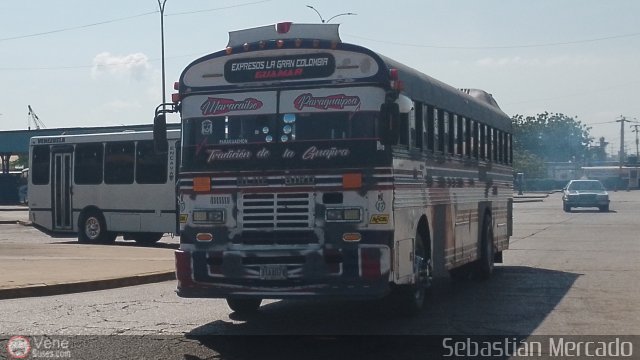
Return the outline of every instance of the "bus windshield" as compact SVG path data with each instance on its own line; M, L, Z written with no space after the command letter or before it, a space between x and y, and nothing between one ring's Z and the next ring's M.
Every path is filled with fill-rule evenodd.
M185 153L183 166L187 169L194 170L206 168L215 160L226 159L225 164L230 164L236 160L255 160L259 151L270 154L269 158L278 159L283 158L280 153L288 149L290 153L302 154L306 148L314 145L354 151L353 147L363 143L373 143L375 149L377 111L360 111L356 112L310 112L279 114L241 115L191 118L183 121L183 148ZM278 168L281 161L273 161L267 168ZM224 164L217 164L216 169L226 168ZM269 162L264 157L262 163ZM219 158L211 154L220 154ZM289 159L294 161L296 156ZM229 154L226 158L223 154Z

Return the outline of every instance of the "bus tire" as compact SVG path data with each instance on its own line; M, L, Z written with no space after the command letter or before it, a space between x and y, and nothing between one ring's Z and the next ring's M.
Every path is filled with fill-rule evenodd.
M245 315L255 313L259 308L263 299L255 298L227 298L226 300L229 308L239 315Z
M492 221L491 215L487 214L484 218L482 229L481 246L480 253L480 259L477 261L475 274L478 279L484 280L488 279L492 275L494 268L494 241Z
M431 283L432 277L432 272L431 255L426 249L422 235L418 233L415 239L414 264L414 275L415 283L410 285L401 285L395 288L392 294L393 300L398 313L402 315L412 316L418 314L423 308L427 290Z
M136 233L132 235L132 236L136 243L140 244L141 245L152 245L156 243L163 237L164 233Z
M117 234L108 232L103 214L97 210L86 210L81 215L79 220L78 241L82 243L104 244L111 243L115 240Z

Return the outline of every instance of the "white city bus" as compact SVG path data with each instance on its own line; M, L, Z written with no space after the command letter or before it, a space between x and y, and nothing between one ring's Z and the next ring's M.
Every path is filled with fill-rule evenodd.
M41 230L52 233L78 233L79 242L112 243L119 234L142 244L154 244L166 233L175 233L177 224L175 186L179 160L179 130L169 130L167 138L167 152L155 153L152 131L32 137L30 142L29 203L29 216L32 223Z
M512 179L511 120L499 107L491 95L481 90L457 89L363 47L341 42L336 24L281 24L231 32L227 48L194 61L182 72L169 110L158 110L154 123L157 139L161 142L165 111L180 111L182 121L182 164L177 185L180 207L180 249L176 251L178 296L226 298L233 311L256 311L263 298L318 297L372 299L392 294L401 310L415 313L422 307L425 291L434 276L473 274L485 279L508 246L512 223Z

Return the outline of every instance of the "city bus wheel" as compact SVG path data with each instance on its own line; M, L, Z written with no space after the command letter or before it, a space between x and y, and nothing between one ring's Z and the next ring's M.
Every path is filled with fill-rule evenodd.
M81 214L79 222L78 237L78 241L81 243L108 243L111 239L115 240L115 238L107 232L106 223L102 214L96 210L89 210Z
M137 233L132 236L136 243L140 244L141 245L152 245L156 243L162 238L164 234L162 233Z
M391 295L395 297L396 308L401 315L416 315L422 310L426 296L427 288L430 286L432 278L432 269L431 258L425 247L421 234L416 234L414 256L414 284L408 285L402 285L394 289L394 294Z
M254 313L259 309L262 299L246 298L238 299L240 298L227 298L226 300L228 305L231 310L240 315L244 315Z
M488 279L492 275L494 268L494 241L492 220L490 215L486 215L483 222L481 242L481 254L480 258L476 264L476 271L475 273L479 279Z

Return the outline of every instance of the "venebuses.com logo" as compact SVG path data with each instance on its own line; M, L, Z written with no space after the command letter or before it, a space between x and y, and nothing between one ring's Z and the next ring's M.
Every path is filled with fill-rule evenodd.
M10 358L19 359L23 359L30 355L31 349L31 344L28 338L23 336L12 336L8 341L6 346L7 352Z
M6 348L9 359L45 358L71 358L70 341L66 339L62 339L58 337L36 336L13 336L7 341Z

